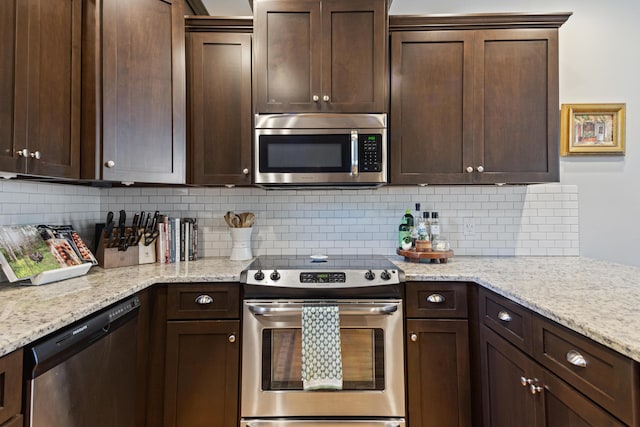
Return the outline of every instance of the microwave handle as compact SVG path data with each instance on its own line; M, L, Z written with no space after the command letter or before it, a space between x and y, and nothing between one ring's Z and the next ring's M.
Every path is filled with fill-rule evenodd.
M373 304L366 306L350 306L348 305L340 306L339 311L340 315L389 315L398 311L398 306L395 304ZM302 312L302 304L290 304L286 307L269 307L261 305L254 305L252 304L247 306L251 313L257 316L291 316L293 315L300 316Z
M357 130L351 130L351 165L350 176L358 176L359 172L358 153L358 134Z

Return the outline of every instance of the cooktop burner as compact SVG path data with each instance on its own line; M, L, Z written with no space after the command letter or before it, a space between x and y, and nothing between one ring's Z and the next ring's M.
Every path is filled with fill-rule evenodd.
M240 281L244 284L309 289L367 287L396 284L404 282L404 272L386 258L378 255L365 256L361 255L337 255L333 256L265 256L259 257L251 263L247 269L242 272Z

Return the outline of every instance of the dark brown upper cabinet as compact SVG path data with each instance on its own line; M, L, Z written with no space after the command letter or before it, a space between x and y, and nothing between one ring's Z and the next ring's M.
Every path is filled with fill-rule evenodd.
M571 14L537 15L501 14L497 15L466 15L442 17L391 17L391 92L390 125L391 184L483 184L553 182L559 180L558 49L558 29Z
M201 185L250 185L252 165L251 156L252 126L251 93L251 71L252 21L238 18L190 17L187 21L188 119L188 145L189 183Z
M111 181L185 184L186 116L184 5L182 0L103 0L87 3L83 25L83 81L82 178Z
M0 4L0 171L52 177L79 178L80 144L80 71L80 47L82 8L82 0L3 0Z
M308 112L386 112L387 62L387 0L257 0L253 2L255 29L255 60L254 93L257 113Z

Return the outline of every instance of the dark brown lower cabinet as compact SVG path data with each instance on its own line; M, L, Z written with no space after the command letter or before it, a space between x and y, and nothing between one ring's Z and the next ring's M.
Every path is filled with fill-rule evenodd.
M484 427L490 427L613 427L624 426L624 424L523 353L507 341L483 325L480 332L484 414Z
M429 426L448 427L456 427L471 426L471 419L468 326L467 320L455 319L407 319L407 348L408 420L410 427L425 427Z
M239 320L189 320L167 322L164 421L164 427L237 427L238 423L239 343L237 339L240 326Z
M21 348L11 353L0 358L0 427L13 427L22 426L21 404L22 386L23 352Z

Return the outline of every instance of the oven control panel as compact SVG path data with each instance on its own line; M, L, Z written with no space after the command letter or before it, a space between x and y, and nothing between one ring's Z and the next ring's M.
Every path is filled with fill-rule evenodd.
M346 274L343 272L300 272L300 283L346 283Z

